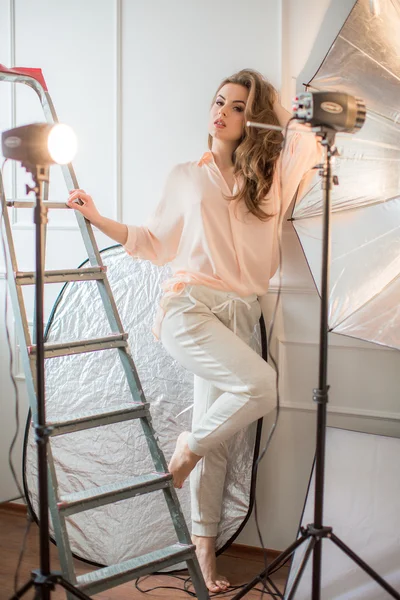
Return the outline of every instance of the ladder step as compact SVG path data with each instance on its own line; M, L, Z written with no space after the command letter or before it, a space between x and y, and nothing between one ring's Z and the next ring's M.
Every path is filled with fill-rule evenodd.
M47 271L44 275L44 283L60 283L76 281L100 280L105 278L106 267L97 266L97 267L84 268L80 269ZM36 278L36 274L33 272L17 272L15 275L17 285L31 285L35 284Z
M6 203L8 207L21 208L33 208L36 206L36 202L32 201L7 201ZM70 207L66 203L62 202L55 202L43 201L42 203L44 207L51 209L66 209L70 210Z
M173 475L169 473L157 473L155 472L132 477L126 480L77 492L60 497L57 507L65 516L85 511L136 496L148 493L168 487Z
M83 592L91 596L107 589L130 581L138 577L155 572L172 565L177 564L182 561L193 559L195 550L195 546L191 545L186 545L178 543L129 560L124 562L91 572L77 577L77 588Z
M139 418L149 417L149 403L132 403L119 406L116 410L100 413L96 412L80 414L76 415L73 419L60 422L48 422L47 427L51 429L50 435L53 437L74 432L93 428Z
M45 358L51 358L63 356L117 348L127 347L127 343L128 333L112 335L102 338L98 338L73 342L69 342L61 344L44 344L45 352ZM34 358L36 354L36 345L28 346L28 352L31 358Z

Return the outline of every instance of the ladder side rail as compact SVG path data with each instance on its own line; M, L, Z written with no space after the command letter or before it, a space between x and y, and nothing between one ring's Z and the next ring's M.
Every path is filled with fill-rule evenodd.
M130 348L127 346L123 348L118 348L118 351L123 368L125 372L130 390L135 402L146 403L146 397L137 372L136 366L133 360ZM165 471L164 466L166 466L165 459L161 462L158 459L155 465L158 471L160 469L166 472L168 472L168 469Z
M16 254L11 231L11 225L9 217L7 208L7 204L2 175L0 171L0 197L1 201L2 217L7 239L10 256L11 266L11 273L13 274L18 271L18 266L16 258Z
M164 495L174 526L179 542L186 544L191 544L191 538L175 489L172 484L163 490ZM148 447L154 463L157 469L163 472L168 472L167 464L163 453L158 442L158 437L153 427L151 418L140 418L142 428L145 436Z
M74 585L76 585L77 580L73 562L72 552L70 544L65 516L59 511L57 507L59 500L58 481L51 448L51 444L48 444L48 471L49 475L48 486L49 506L60 563L64 576ZM68 600L74 597L67 594Z
M28 75L17 74L13 73L0 71L0 81L4 81L10 83L21 83L30 87L41 97L46 93L42 85L37 80L32 77Z
M6 204L6 201L2 179L0 173L0 192L2 215L2 227L6 237L5 249L7 268L7 283L13 309L18 341L19 342L21 359L25 374L27 388L33 415L36 415L36 372L29 355L28 348L31 344L31 338L26 313L25 304L21 287L17 285L15 277L18 269L11 225Z

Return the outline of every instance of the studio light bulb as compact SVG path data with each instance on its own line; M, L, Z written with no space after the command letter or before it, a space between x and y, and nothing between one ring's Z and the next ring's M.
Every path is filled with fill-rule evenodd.
M29 165L39 165L43 166L50 165L54 163L63 164L67 164L73 160L77 150L77 139L74 132L69 126L62 124L36 123L22 126L6 131L2 133L2 151L5 158L20 161L24 166Z
M55 163L64 165L70 163L76 155L77 149L77 138L72 128L64 124L57 124L51 128L48 137L48 142L47 142L49 154Z

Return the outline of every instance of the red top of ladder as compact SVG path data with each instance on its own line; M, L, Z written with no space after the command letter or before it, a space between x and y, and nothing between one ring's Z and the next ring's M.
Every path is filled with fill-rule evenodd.
M9 69L0 63L0 72L13 74L16 75L23 75L28 76L38 81L45 91L48 91L46 83L42 73L41 69L37 68L29 68L17 67Z

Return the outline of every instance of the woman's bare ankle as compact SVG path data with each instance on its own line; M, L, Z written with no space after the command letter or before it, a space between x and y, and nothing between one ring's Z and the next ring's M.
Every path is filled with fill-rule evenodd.
M192 539L193 543L196 547L196 553L199 563L207 588L213 593L217 593L226 591L230 585L226 577L217 573L216 566L215 545L216 537L206 536L198 536L192 533Z
M214 551L215 553L215 548L216 536L202 536L194 534L192 534L192 540L194 544Z
M173 477L174 487L181 488L185 480L201 458L202 457L193 453L190 449L187 443L187 439L190 434L189 432L183 432L178 437L175 450L171 458L168 468Z

